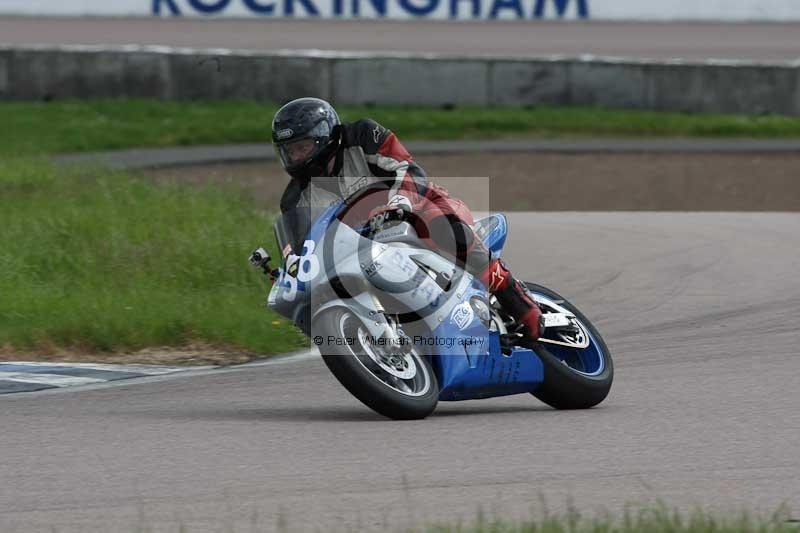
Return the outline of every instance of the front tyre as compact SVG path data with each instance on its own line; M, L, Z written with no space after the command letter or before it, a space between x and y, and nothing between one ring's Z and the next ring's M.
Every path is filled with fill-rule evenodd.
M382 355L379 348L370 339L368 331L359 317L349 309L337 307L326 311L315 319L312 331L314 336L321 336L323 340L319 348L325 363L341 384L354 396L364 404L380 414L396 420L422 419L432 413L437 405L439 393L438 383L428 358L413 349L402 355Z
M600 334L590 321L573 305L555 292L542 286L531 283L525 283L530 292L544 297L543 312L546 312L546 302L550 301L573 313L584 328L589 332L590 346L582 350L541 343L532 343L529 347L537 353L544 366L544 381L533 394L541 401L557 409L584 409L594 407L603 401L609 393L613 380L613 364L610 352Z

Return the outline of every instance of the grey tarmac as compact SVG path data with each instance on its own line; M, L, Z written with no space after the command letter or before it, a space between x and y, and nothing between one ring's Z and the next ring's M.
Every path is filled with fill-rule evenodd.
M200 531L400 529L429 522L470 521L478 511L509 518L527 517L543 497L551 509L563 509L569 500L583 511L622 509L626 503L652 502L656 497L687 510L697 505L722 512L744 506L768 512L785 503L796 518L800 513L800 372L798 316L800 312L800 215L783 213L513 213L508 247L508 262L524 278L550 286L572 300L595 321L615 356L617 379L607 402L589 411L557 412L526 395L490 400L443 404L430 419L414 422L391 422L371 413L347 393L316 358L94 388L1 397L0 531L179 531Z
M433 53L451 55L521 57L549 56L554 54L573 56L586 54L638 58L703 60L708 59L735 59L765 61L800 60L800 23L753 23L731 24L709 23L663 23L526 21L482 22L420 21L346 21L243 19L180 19L50 18L0 17L0 44L146 44L185 47L273 50L280 49L320 49L338 51Z

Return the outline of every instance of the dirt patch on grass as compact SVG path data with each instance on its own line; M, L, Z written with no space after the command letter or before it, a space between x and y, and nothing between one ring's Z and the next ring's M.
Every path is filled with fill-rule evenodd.
M477 210L594 211L635 210L662 211L800 211L800 152L795 154L637 153L623 154L483 153L452 155L427 155L418 159L430 176L452 177L465 176L488 176L490 185L473 180L435 179ZM263 162L151 170L144 173L161 181L243 188L265 207L276 207L287 180L276 162Z

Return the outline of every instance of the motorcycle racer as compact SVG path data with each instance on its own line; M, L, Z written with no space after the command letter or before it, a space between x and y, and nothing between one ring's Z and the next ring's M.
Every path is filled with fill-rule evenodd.
M378 231L389 220L405 220L412 223L419 236L432 248L453 257L458 265L477 277L533 339L540 337L544 329L541 311L523 284L516 280L506 265L499 259L492 259L490 252L473 231L474 220L471 211L464 202L451 196L448 191L432 182L394 133L372 120L365 119L343 124L331 104L321 99L305 97L291 101L278 110L272 122L272 141L283 168L292 177L280 201L282 213L295 207L303 190L309 186L312 178L323 177L336 178L337 192L347 198L376 183L385 184L386 191L379 205L370 211L368 217L371 229Z

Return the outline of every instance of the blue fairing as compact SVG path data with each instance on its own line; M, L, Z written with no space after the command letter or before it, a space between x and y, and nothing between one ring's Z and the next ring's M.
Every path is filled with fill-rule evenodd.
M343 202L332 204L325 209L314 222L306 238L306 244L309 240L314 243L313 246L318 245L332 223L345 206ZM297 283L297 290L301 292L306 291L306 283L298 280ZM305 244L299 254L301 257L307 255L309 252Z
M469 302L472 297L487 298L486 289L478 280L474 280L448 318L431 333L428 350L440 385L440 400L447 401L474 399L533 392L543 381L543 366L537 355L531 350L523 348L514 348L510 353L502 354L499 333L490 331L473 312ZM498 214L479 220L476 224L476 231L495 257L500 256L507 237L508 225L505 215ZM306 245L317 246L331 224L344 207L340 202L327 207L314 222L306 238ZM306 291L305 283L297 281L297 291ZM301 257L308 252L305 248L300 253Z
M338 214L345 208L345 204L342 202L338 202L330 205L322 212L312 226L307 237L307 240L311 240L316 244L318 244Z
M516 348L508 355L502 354L498 332L489 331L475 314L466 311L471 296L485 297L485 289L477 281L465 294L461 303L455 307L450 317L431 333L432 361L440 386L440 401L464 400L532 392L543 382L543 365L534 352L528 349Z
M492 257L499 258L502 254L508 233L508 221L504 214L494 214L479 220L475 222L475 230L479 238L483 240L487 247L492 253Z

